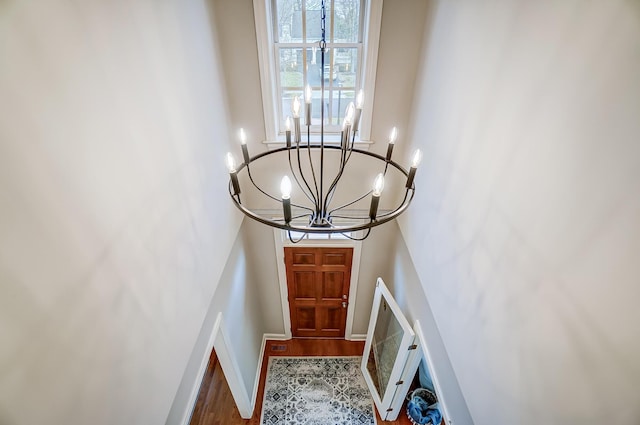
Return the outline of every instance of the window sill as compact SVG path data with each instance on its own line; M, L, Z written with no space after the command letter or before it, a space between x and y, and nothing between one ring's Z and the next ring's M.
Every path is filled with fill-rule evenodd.
M262 143L267 146L268 150L273 150L285 147L286 143L285 139L283 138L275 140L267 141L263 141ZM370 147L374 142L370 141L356 140L354 143L354 147L361 150L368 151ZM325 136L324 141L326 145L340 145L340 136L336 135L331 135L329 136ZM319 135L314 136L312 135L310 139L312 143L319 143L320 139ZM303 138L303 144L307 143L306 142L306 138Z

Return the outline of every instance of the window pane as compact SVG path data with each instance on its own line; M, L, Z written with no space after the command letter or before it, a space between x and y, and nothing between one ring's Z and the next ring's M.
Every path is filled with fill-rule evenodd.
M355 88L357 82L356 77L358 70L358 48L334 48L334 63L335 73L340 86Z
M330 106L331 114L331 118L330 125L342 125L343 120L347 105L351 102L355 102L355 92L353 89L345 90L341 88L335 88L332 92Z
M321 0L306 0L306 42L314 43L321 40ZM331 1L326 1L325 5L326 7L326 41L330 42L331 14L330 8L331 6Z
M311 115L311 125L320 125L321 119L322 107L324 103L321 98L321 93L320 89L312 89ZM327 113L325 108L325 118ZM303 107L306 108L306 103ZM306 114L306 110L304 113Z
M287 42L302 42L302 7L301 0L277 0L276 3L276 33L278 42L286 43Z
M302 49L298 48L279 48L280 82L282 87L293 87L300 88L304 87L303 62L303 55Z
M333 42L359 42L360 38L359 30L360 18L360 0L334 0L334 15L335 21L334 34L334 38Z

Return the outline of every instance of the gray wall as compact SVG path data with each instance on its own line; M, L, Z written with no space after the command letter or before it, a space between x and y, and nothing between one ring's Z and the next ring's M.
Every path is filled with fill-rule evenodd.
M638 250L640 246L640 37L640 4L636 1L575 1L535 2L521 0L497 2L432 1L431 19L422 54L423 60L416 91L411 145L425 150L425 160L417 175L418 195L400 225L471 415L476 424L598 424L602 423L635 424L640 423L640 310L636 307L640 296Z
M423 287L403 238L395 222L388 227L398 230L393 236L387 240L387 246L392 266L389 274L383 279L410 324L418 320L421 326L431 358L433 371L437 376L442 392L438 394L445 402L450 415L447 419L458 425L473 423L453 369L432 312L429 302L429 294L425 294Z
M9 1L0 2L0 275L0 423L5 425L32 424L159 424L165 420L240 224L240 217L231 204L216 202L215 194L226 193L227 175L222 163L229 139L219 61L209 12L202 1L127 2Z
M265 317L265 311L268 305L261 294L263 287L260 268L256 267L256 259L251 256L251 247L255 240L252 229L255 224L247 219L243 223L232 249L218 286L213 297L206 316L174 400L171 410L166 420L166 424L180 424L185 411L193 408L189 404L191 392L197 380L199 369L204 358L208 358L207 346L218 314L222 313L231 356L235 358L242 374L242 380L251 398L260 360L260 353L263 334L272 332Z

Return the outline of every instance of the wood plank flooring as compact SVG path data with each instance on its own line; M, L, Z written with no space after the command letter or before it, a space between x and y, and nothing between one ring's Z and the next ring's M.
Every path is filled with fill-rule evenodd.
M230 391L218 362L214 366L208 368L201 387L198 399L189 425L259 425L268 362L268 358L272 356L345 356L362 355L364 348L364 342L329 339L293 339L286 341L267 341L261 372L255 410L252 418L247 420L241 418L233 400ZM410 425L411 423L404 412L404 407L397 421L383 422L376 411L377 424L389 424Z

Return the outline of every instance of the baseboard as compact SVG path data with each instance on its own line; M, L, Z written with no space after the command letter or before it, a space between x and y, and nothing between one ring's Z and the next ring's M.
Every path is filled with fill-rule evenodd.
M219 329L222 318L221 314L218 314L208 341L204 356L202 360L193 386L190 395L187 405L182 418L181 425L188 425L195 407L201 384L204 378L209 362L212 350L213 350L215 337Z
M267 333L263 335L263 345L266 340L287 340L292 339L283 334Z
M279 334L265 333L262 338L261 349L259 354L259 358L254 385L251 402L251 408L254 412L256 403L260 377L263 364L266 345L267 340L286 340L290 339L284 334Z
M366 334L352 334L349 339L351 341L365 341L367 336Z

